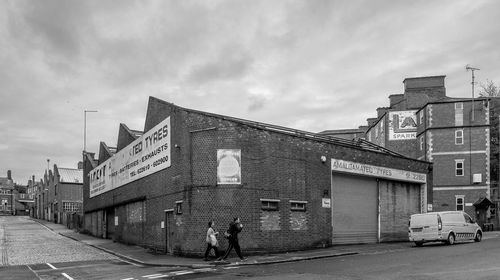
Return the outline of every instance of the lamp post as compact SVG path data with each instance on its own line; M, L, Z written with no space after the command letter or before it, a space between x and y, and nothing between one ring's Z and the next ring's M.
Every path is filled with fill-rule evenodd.
M86 151L86 117L87 113L94 113L99 111L95 110L84 110L84 144L83 151L85 155Z

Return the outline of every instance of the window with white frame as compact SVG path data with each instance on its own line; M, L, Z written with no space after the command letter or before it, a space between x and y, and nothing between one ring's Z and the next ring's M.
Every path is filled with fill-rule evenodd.
M463 124L463 104L462 102L459 102L455 103L455 125L458 126L462 126Z
M307 201L298 201L290 200L290 206L291 211L306 211L306 207Z
M183 213L182 206L183 201L176 201L176 207L175 209L176 215L181 215Z
M456 161L455 159L455 164L456 176L464 176L464 159L457 159Z
M463 138L463 129L460 129L455 131L455 144L458 145L462 145L464 143Z
M63 202L63 211L66 212L78 212L81 207L81 202Z
M457 195L456 198L456 210L459 211L464 211L464 196L462 195Z
M267 211L278 211L279 209L279 201L281 200L275 199L260 199L261 203L261 209Z
M420 145L420 151L422 151L424 147L424 135L420 136L419 140L421 141L419 141Z

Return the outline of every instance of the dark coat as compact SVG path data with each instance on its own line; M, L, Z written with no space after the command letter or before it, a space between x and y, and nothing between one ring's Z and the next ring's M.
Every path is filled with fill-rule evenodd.
M241 223L231 222L227 231L230 234L229 239L234 241L238 241L238 233L241 232L242 228Z

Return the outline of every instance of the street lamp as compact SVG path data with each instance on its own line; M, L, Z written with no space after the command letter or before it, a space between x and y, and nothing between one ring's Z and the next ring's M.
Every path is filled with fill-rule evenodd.
M86 151L86 117L87 113L91 113L98 112L97 110L84 110L84 144L83 151L85 155Z

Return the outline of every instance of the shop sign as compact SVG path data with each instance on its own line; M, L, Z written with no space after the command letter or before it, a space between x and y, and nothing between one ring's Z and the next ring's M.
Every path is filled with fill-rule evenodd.
M377 166L354 162L336 159L331 159L331 165L332 171L343 172L375 177L382 178L404 181L419 183L423 184L426 183L426 174L397 169L390 168Z
M408 111L395 111L389 112L388 116L388 120L389 140L405 140L416 139L417 125L417 121L416 110L410 110Z
M237 149L217 149L217 184L241 184L241 150Z
M157 125L94 169L89 173L90 189L89 197L93 197L124 185L164 169L171 166L171 141L170 136L171 132L170 121L169 117Z

